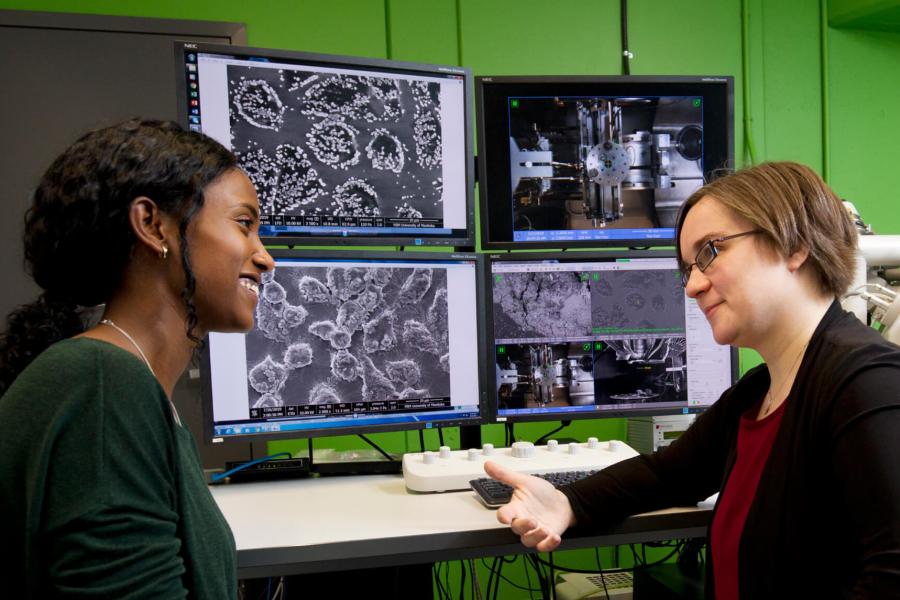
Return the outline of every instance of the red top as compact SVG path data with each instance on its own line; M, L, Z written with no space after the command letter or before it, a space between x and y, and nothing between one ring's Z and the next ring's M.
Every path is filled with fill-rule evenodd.
M778 430L784 410L784 402L774 412L758 421L759 404L741 417L738 434L736 459L721 496L712 525L711 536L711 546L716 600L739 600L739 547L746 518L756 493L757 487Z

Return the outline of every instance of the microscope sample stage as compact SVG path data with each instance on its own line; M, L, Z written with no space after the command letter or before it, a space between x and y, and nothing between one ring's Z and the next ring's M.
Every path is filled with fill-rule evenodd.
M701 100L693 97L522 97L509 100L511 201L513 205L514 231L613 228L639 228L674 227L678 210L686 198L702 185L703 130Z

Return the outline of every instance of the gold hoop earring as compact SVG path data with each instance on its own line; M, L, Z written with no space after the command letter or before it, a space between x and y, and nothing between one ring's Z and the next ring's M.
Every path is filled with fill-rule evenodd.
M164 260L166 259L169 251L168 247L165 245L163 245L161 250L160 253L160 258Z

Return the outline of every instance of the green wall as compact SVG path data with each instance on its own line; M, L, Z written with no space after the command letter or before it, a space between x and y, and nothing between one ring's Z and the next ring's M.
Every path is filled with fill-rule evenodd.
M747 80L752 132L758 161L788 159L804 162L824 174L840 196L852 200L878 233L900 234L900 220L893 178L900 113L896 108L900 87L900 26L888 18L868 18L846 8L852 4L841 0L642 0L629 3L629 34L632 74L702 74L735 76L736 157L738 165L745 164L742 13L747 15ZM234 0L0 0L0 8L187 19L237 21L247 24L248 45L461 65L472 68L476 75L533 74L620 74L619 1L525 0L266 0L252 3ZM577 437L625 438L625 423L621 420L578 422L563 434ZM382 434L374 438L392 452L418 449L417 434ZM355 438L316 439L316 447L359 448ZM533 439L551 428L552 424L517 426L519 436ZM828 7L834 7L839 25L868 27L882 31L826 27ZM502 444L501 426L483 427L484 440ZM277 443L271 449L301 450L306 444ZM744 369L759 361L753 352L741 355ZM594 560L576 552L568 564ZM426 432L428 446L437 446L436 432ZM458 445L458 432L448 431L447 442Z

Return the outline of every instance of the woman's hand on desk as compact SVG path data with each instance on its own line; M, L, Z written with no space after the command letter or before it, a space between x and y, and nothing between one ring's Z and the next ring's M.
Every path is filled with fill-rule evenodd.
M544 552L551 552L560 544L562 533L575 522L574 515L567 498L550 483L542 479L509 470L491 461L487 461L484 466L486 472L489 476L514 488L510 502L498 510L497 515L499 522L510 525L513 532L519 536L523 545Z

